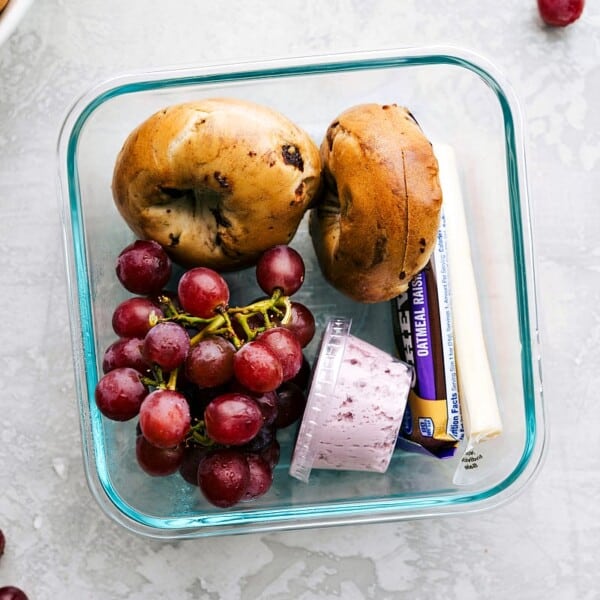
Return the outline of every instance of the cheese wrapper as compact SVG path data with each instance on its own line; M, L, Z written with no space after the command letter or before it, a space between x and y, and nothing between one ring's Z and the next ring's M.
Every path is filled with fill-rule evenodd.
M449 275L452 282L452 307L456 353L456 362L462 413L465 425L466 448L456 471L453 481L456 485L471 485L481 480L494 470L501 455L501 445L494 440L502 434L503 426L483 331L483 326L463 198L453 149L444 145L439 145L435 149L439 164L439 174L444 196L444 212L446 224Z
M448 267L452 285L452 307L459 387L467 436L473 444L501 435L502 425L484 337L477 289L471 254L468 231L461 192L453 153L451 149L444 146L436 149L440 160L440 178L444 192L444 214L448 252Z

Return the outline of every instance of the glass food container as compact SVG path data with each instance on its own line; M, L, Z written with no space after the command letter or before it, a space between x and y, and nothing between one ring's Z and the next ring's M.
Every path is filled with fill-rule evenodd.
M392 521L482 511L512 499L532 478L543 459L545 437L531 228L520 112L514 96L503 76L486 59L455 48L413 48L144 73L118 77L99 85L77 100L66 116L59 138L60 199L66 258L72 341L84 463L89 487L104 512L131 531L158 538L182 538L346 524ZM363 102L396 103L408 107L431 142L452 148L463 197L485 341L505 431L496 443L495 462L485 476L465 485L453 483L462 452L444 460L396 449L386 473L315 470L307 484L288 475L297 427L280 430L281 456L270 491L259 499L224 510L207 504L197 489L175 474L164 478L148 477L137 465L135 455L135 420L124 423L108 421L98 411L93 398L104 350L115 338L110 322L115 306L129 295L114 277L115 256L135 238L113 205L111 190L112 172L118 152L130 131L154 112L170 104L213 96L239 97L273 107L305 129L319 145L330 122L344 109ZM390 303L368 305L355 303L338 293L322 278L304 220L292 242L306 261L306 280L296 298L311 308L317 320L317 334L305 352L313 362L324 326L333 314L352 319L352 333L387 352L395 351ZM227 275L233 298L247 301L260 294L252 268Z

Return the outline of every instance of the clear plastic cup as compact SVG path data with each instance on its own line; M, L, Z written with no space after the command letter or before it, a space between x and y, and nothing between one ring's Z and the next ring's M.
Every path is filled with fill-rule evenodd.
M393 455L409 392L413 379L413 368L406 363L376 347L350 334L351 320L342 318L334 318L329 321L324 333L314 371L306 407L297 438L289 473L296 478L307 483L312 469L326 469L385 472Z

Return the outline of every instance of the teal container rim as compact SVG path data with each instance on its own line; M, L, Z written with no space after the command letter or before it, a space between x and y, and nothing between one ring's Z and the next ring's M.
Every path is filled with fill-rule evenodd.
M535 291L533 246L526 180L521 115L511 88L494 66L480 56L462 49L430 47L400 49L288 59L123 76L104 82L76 101L67 114L59 135L59 191L71 316L71 330L85 469L89 487L97 501L107 514L130 530L152 537L165 538L182 538L356 523L391 521L478 511L498 505L515 496L537 472L542 461L547 438L541 384L541 363ZM480 491L458 493L452 490L446 495L396 496L378 500L347 501L273 508L262 508L165 518L141 513L121 498L112 486L102 445L104 424L94 401L94 390L98 379L87 255L77 165L77 149L83 128L94 111L111 98L139 92L171 88L366 70L401 68L447 65L464 68L481 78L495 94L503 113L508 187L513 245L513 252L525 415L526 442L519 462L510 474L498 484Z

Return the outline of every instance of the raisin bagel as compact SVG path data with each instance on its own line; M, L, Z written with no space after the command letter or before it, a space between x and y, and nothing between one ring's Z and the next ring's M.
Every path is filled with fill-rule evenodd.
M283 115L265 106L232 98L213 98L170 106L152 115L129 135L116 160L112 186L114 201L121 215L137 236L159 242L175 262L187 267L201 265L220 270L230 270L253 264L264 250L274 245L288 243L292 238L305 212L319 189L321 166L318 147L307 134Z
M425 266L434 248L438 229L442 197L438 176L438 164L431 145L408 110L396 105L363 104L347 110L331 123L320 148L325 189L318 204L310 213L310 232L322 272L328 281L338 290L357 301L371 303L388 300L406 291L411 278Z

